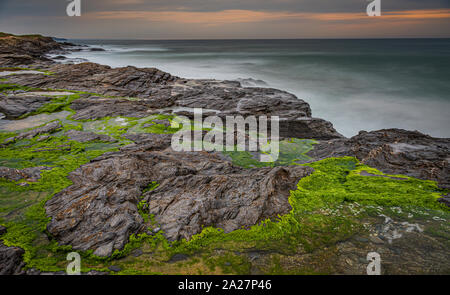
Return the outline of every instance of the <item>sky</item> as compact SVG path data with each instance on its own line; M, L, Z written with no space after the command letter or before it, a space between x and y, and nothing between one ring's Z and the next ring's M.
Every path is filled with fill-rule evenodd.
M450 38L450 0L381 0L381 16L369 17L366 13L366 8L373 0L81 0L81 16L69 17L66 13L66 7L72 1L66 0L0 0L0 31L17 34L26 34L37 33L49 36L80 39L265 39L332 38Z

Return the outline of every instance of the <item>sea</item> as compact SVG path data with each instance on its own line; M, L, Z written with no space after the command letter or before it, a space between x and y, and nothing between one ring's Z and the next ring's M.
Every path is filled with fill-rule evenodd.
M325 39L298 39L294 40L67 40L70 42L102 48L106 51L92 51L86 50L71 53L68 57L76 59L83 58L93 62L118 67L130 65L140 67L155 67L180 77L227 80L240 80L248 87L269 87L284 90L292 93L310 104L313 116L331 121L338 132L348 137L354 136L361 130L371 131L387 128L399 128L418 131L437 137L450 137L450 39Z

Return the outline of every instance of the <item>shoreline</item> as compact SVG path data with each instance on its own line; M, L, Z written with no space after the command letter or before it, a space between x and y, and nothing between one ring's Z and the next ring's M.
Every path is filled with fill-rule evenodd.
M449 138L434 138L418 132L399 129L386 129L368 132L362 131L354 137L346 138L336 132L330 122L313 117L308 103L285 91L268 88L244 88L239 82L180 78L154 68L113 68L95 63L57 64L43 56L51 50L65 50L57 42L37 37L10 37L0 40L0 69L18 72L0 82L0 110L8 120L25 120L39 114L60 115L30 129L0 132L0 185L8 206L5 215L0 211L0 266L11 274L41 274L63 272L67 253L77 251L83 254L83 261L89 265L83 272L98 274L210 273L257 274L306 273L363 274L366 269L365 255L375 248L382 252L387 274L417 273L416 264L417 257L432 268L429 272L445 273L448 269L445 225L450 219ZM192 116L191 108L202 108L216 111L218 116L279 116L281 137L280 160L263 166L247 152L177 152L171 148L171 137L177 130L170 126L175 115ZM40 69L39 73L24 73L22 67Z
M307 44L287 42L284 49L283 44L264 45L263 42L249 43L239 51L237 42L225 42L223 53L216 49L222 43L206 42L144 42L128 45L124 42L118 41L104 44L103 48L108 52L82 52L67 57L85 57L91 61L116 67L131 65L141 67L145 66L156 67L169 73L185 78L213 78L219 80L233 80L250 77L267 82L270 87L287 91L308 102L315 115L331 121L338 132L348 137L357 135L360 130L372 131L394 127L399 129L414 130L440 138L450 137L450 133L445 128L449 123L443 110L448 108L445 86L438 84L442 79L424 74L436 71L446 73L442 67L433 62L430 66L423 63L428 60L434 61L432 53L426 54L430 50L438 50L435 45L419 46L417 50L408 50L401 56L396 57L401 46L392 44L388 41L380 45L375 41L361 49L362 53L358 54L358 42L331 45L327 43ZM379 56L378 52L390 46L397 49L387 50L385 56ZM95 47L104 43L99 41L87 44ZM348 52L332 49L337 46L345 48ZM414 41L403 46L415 47ZM252 86L267 87L267 85L253 84ZM417 56L416 61L408 57L412 55ZM393 69L387 71L383 64ZM196 49L204 47L204 52Z

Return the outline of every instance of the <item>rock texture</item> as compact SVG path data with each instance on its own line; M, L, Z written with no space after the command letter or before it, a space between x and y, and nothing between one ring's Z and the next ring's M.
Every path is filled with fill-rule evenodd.
M54 41L53 38L37 35L17 36L9 34L2 34L0 37L0 64L3 66L15 66L35 64L44 65L52 64L52 61L44 56L51 51L63 50L63 47L71 44L64 44Z
M236 167L215 153L177 153L166 147L170 144L170 137L163 135L152 135L154 140L139 138L137 144L123 148L120 152L106 154L72 172L69 177L73 181L73 185L54 196L46 205L47 214L52 218L47 230L63 244L70 244L76 249L84 250L93 249L95 254L101 256L108 256L116 249L122 249L131 234L145 230L144 222L137 209L137 204L141 199L144 188L154 180L161 184L156 190L144 194L144 199L149 205L150 210L170 240L188 238L201 231L202 226L217 226L223 228L228 232L239 228L253 225L265 219L289 212L290 208L288 201L289 191L295 188L297 181L313 172L311 168L305 167L268 168L247 170Z
M16 247L8 247L4 245L2 241L0 241L0 275L17 275L24 274L24 270L23 272L22 269L26 264L22 261L22 257L25 252L23 249Z
M42 96L16 95L4 95L0 94L0 113L4 114L6 119L16 119L22 116L33 112L37 110L45 104L51 101L53 99L50 97Z
M80 131L76 130L70 130L64 133L64 135L68 137L72 140L84 143L87 142L93 141L112 142L116 141L116 140L107 135L93 133L93 132Z
M134 67L114 68L93 63L83 63L74 65L60 64L46 69L56 74L47 76L25 75L16 75L9 78L9 83L15 83L32 87L60 89L80 90L107 96L130 97L137 98L132 100L123 98L111 99L81 99L74 102L71 107L76 111L73 119L96 119L108 116L123 116L144 117L154 113L173 114L181 111L189 116L193 116L193 108L204 108L207 112L221 117L230 116L278 116L280 120L280 137L288 137L330 139L343 137L333 127L331 123L322 119L312 117L309 104L293 95L284 91L267 88L245 88L235 81L195 80L180 79L169 74L153 68L138 68Z
M22 257L25 252L23 249L16 247L8 247L0 239L0 275L17 275L24 274L24 270L23 272L22 269L26 264L22 261ZM0 225L0 236L6 233L6 228Z
M117 152L107 153L72 172L69 177L73 184L54 196L45 205L46 213L51 219L47 230L59 243L70 245L77 250L93 250L96 255L107 256L123 248L131 234L146 231L147 227L136 206L142 200L146 202L148 212L154 215L161 228L169 240L188 239L200 232L203 226L221 227L227 232L251 226L265 219L288 213L291 209L288 200L290 190L294 189L300 179L312 173L312 168L300 166L270 168L244 169L234 166L222 154L202 152L180 153L170 149L171 135L130 134L124 136L134 142ZM330 122L312 116L309 104L289 93L274 89L258 87L246 88L236 81L196 80L179 78L154 68L141 68L131 67L115 68L88 62L77 64L59 64L44 56L50 52L61 52L71 45L58 43L47 37L1 35L0 40L0 66L27 65L51 71L52 75L20 74L9 76L7 82L37 88L88 91L71 104L74 120L84 120L115 116L145 117L151 114L179 114L193 118L193 108L202 108L208 115L227 116L278 116L280 120L280 137L312 138L320 141L309 154L314 160L330 157L355 156L366 164L392 174L404 174L437 181L441 187L450 188L448 165L450 139L438 139L415 132L393 129L362 133L348 140L335 130ZM15 119L41 106L44 98L19 96L0 95L0 111L10 119ZM23 249L6 246L0 242L0 273L21 273ZM0 176L12 180L39 178L40 167L19 170L2 167ZM4 144L60 130L61 124L56 121L6 140ZM77 141L114 140L97 134L72 130L64 134ZM154 180L160 185L152 191L144 191ZM246 85L263 86L260 81L241 81Z
M50 133L54 132L58 130L63 127L59 121L55 121L50 123L49 123L41 127L33 129L29 131L23 132L16 136L5 140L4 144L10 144L18 140L25 139L30 139L38 135L46 133Z
M0 167L0 178L3 178L12 181L18 181L22 179L25 181L34 182L36 182L40 179L41 175L40 175L42 170L47 170L52 168L41 166L37 166L39 167L34 167L22 169L17 169L6 167Z
M403 174L417 178L437 181L440 186L444 188L450 188L450 171L449 167L450 151L450 139L434 138L416 131L409 131L398 129L386 129L377 131L369 132L362 131L358 135L348 139L340 139L328 141L323 141L313 147L315 148L307 154L315 160L331 157L354 156L364 163L385 173L392 174Z

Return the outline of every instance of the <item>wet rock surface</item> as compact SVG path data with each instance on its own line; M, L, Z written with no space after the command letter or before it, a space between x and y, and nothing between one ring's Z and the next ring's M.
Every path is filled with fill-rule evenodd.
M329 157L353 156L359 159L362 163L378 169L383 172L389 174L401 174L411 176L416 178L437 181L439 185L444 188L450 188L450 170L449 166L450 144L450 139L434 138L416 131L409 131L398 129L388 129L370 132L361 131L358 135L348 139L340 139L328 141L323 141L313 147L315 148L307 154L315 160L313 161Z

